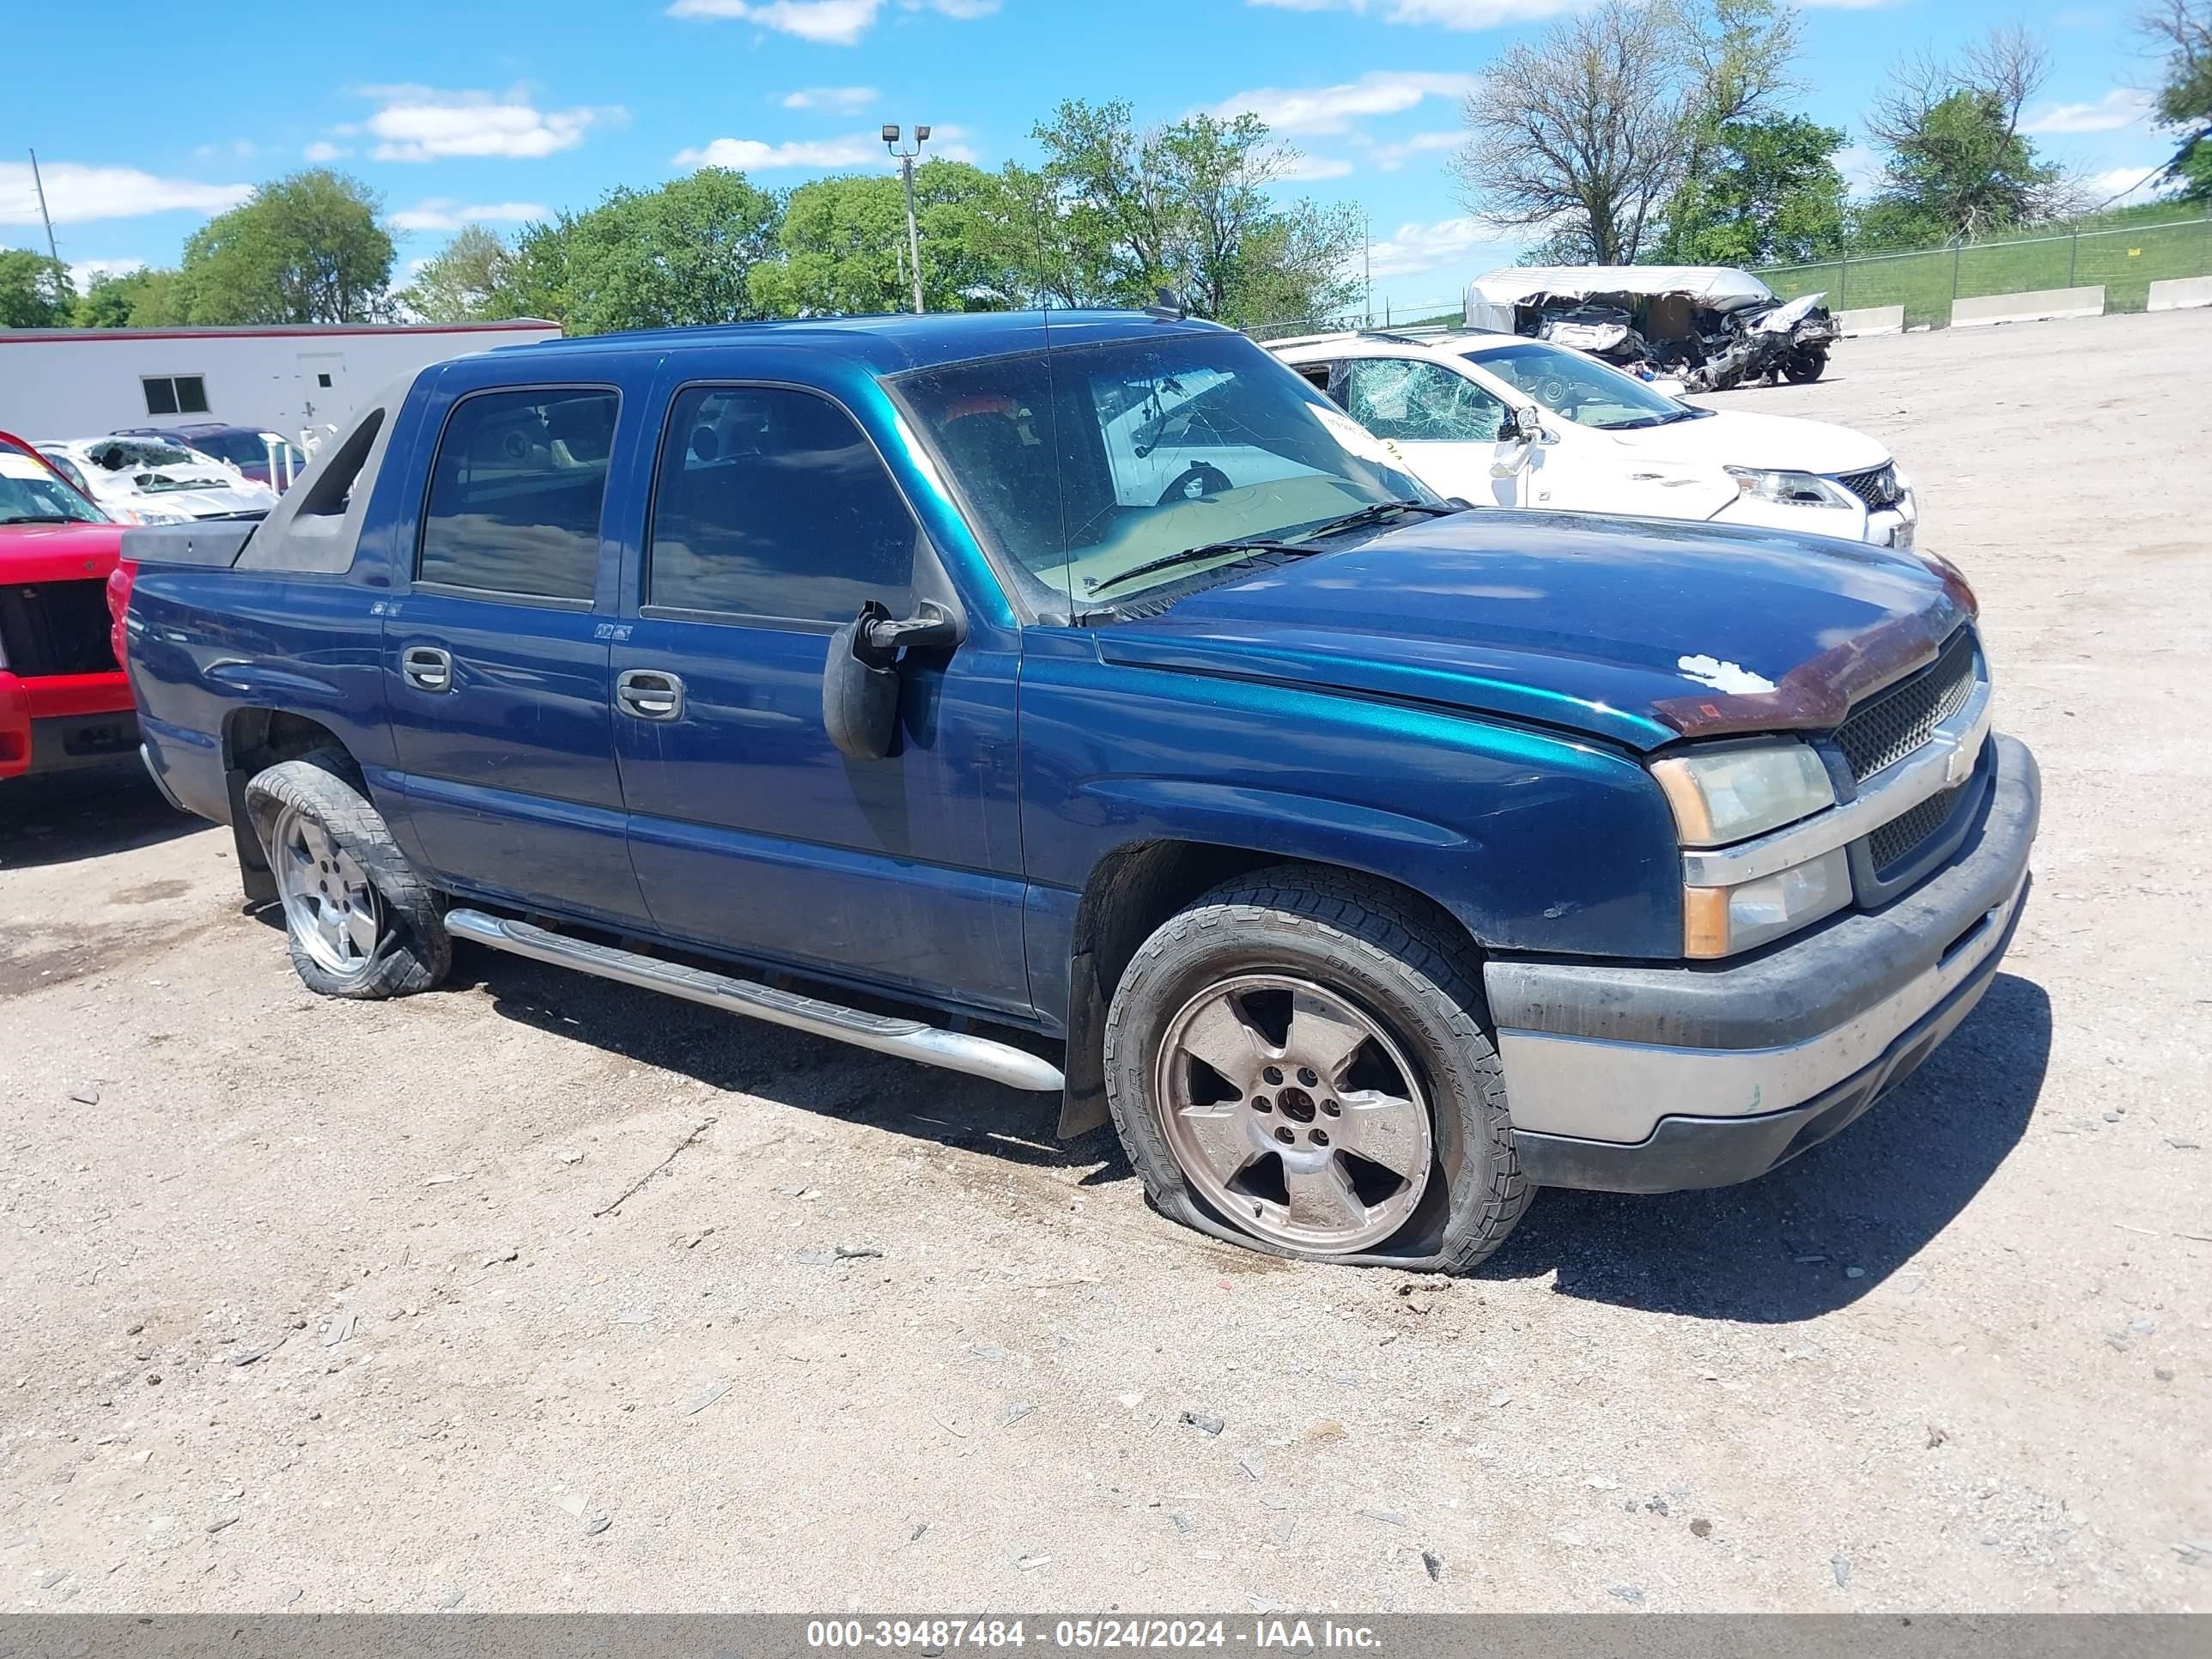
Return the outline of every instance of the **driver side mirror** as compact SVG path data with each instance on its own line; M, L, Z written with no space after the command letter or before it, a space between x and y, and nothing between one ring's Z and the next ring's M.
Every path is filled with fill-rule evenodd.
M1531 404L1515 406L1509 410L1502 435L1509 441L1528 444L1542 441L1546 436L1541 420L1541 412L1537 405Z
M914 617L896 620L881 603L869 599L854 619L832 635L825 663L823 686L823 721L833 744L844 755L856 760L880 760L890 755L896 738L902 681L898 667L900 652L956 647L965 635L962 622L952 611L933 600L921 600Z

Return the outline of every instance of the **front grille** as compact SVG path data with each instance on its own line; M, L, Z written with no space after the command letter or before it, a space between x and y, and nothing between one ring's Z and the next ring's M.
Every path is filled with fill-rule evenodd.
M1976 653L1972 631L1961 629L1933 664L1874 697L1845 720L1835 735L1856 781L1863 781L1911 755L1929 739L1938 726L1965 706L1975 684Z
M1879 510L1893 505L1902 498L1902 492L1897 483L1893 464L1886 464L1878 468L1837 477L1836 482L1862 499L1870 509Z
M1869 839L1869 854L1877 880L1885 878L1948 823L1971 782L1938 793L1872 832Z
M109 638L110 624L104 580L80 580L0 587L0 656L10 671L24 678L106 672L117 669Z

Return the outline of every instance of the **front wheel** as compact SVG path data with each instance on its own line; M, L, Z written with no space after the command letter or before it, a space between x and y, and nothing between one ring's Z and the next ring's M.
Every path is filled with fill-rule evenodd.
M1818 380L1824 372L1827 361L1826 350L1818 348L1803 348L1794 352L1784 365L1784 374L1791 384L1808 384Z
M1140 947L1115 990L1104 1032L1107 1094L1120 1138L1154 1204L1172 1218L1252 1249L1312 1259L1452 1273L1469 1270L1503 1243L1531 1196L1513 1151L1502 1072L1482 1023L1482 1000L1468 951L1447 921L1382 882L1331 871L1287 866L1224 884L1168 921Z
M246 802L276 880L292 963L305 985L321 994L353 999L382 999L428 989L443 979L450 965L451 945L434 893L417 877L340 754L321 751L268 768L246 784Z

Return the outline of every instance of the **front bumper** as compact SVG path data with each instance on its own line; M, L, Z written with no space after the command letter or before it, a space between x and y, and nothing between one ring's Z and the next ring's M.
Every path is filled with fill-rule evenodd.
M1946 865L1880 911L1849 911L1748 963L1729 968L1620 966L1495 959L1485 969L1518 1153L1526 1176L1534 1183L1616 1191L1658 1192L1724 1185L1754 1176L1840 1131L1921 1061L1973 1008L1994 976L2018 921L2040 807L2039 775L2030 750L2013 738L1992 737L1992 779L1972 830Z
M112 765L134 756L139 741L137 719L127 683L121 673L24 678L0 671L0 779Z
M1917 500L1909 488L1891 506L1870 510L1862 505L1853 509L1769 501L1746 494L1725 504L1711 520L1722 525L1752 526L1834 537L1881 546L1911 548L1917 537Z

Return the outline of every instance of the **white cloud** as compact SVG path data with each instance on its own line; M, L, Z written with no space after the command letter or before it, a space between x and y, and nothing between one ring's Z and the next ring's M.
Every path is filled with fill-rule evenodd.
M2128 206L2157 199L2175 187L2172 184L2161 179L2165 163L2153 162L2139 166L2112 169L2088 175L2081 182L2092 204L2097 206Z
M717 167L747 171L802 170L830 171L865 167L872 163L889 164L890 157L878 134L863 133L819 140L799 140L775 143L755 138L718 137L704 146L684 149L673 158L673 165L684 167ZM936 126L923 149L923 157L973 162L977 153L964 142L965 129L950 125Z
M1345 10L1365 16L1371 9L1389 23L1432 25L1455 30L1474 31L1544 18L1581 8L1589 0L1247 0L1247 5L1302 12Z
M1278 176L1285 182L1305 182L1346 176L1355 170L1350 161L1334 157L1302 155Z
M848 113L855 112L872 106L881 94L872 87L855 86L852 87L824 87L801 88L787 94L781 101L781 107L795 110L821 110Z
M519 223L550 218L550 210L542 204L525 201L465 205L453 198L428 198L415 207L391 213L387 222L393 228L408 232L453 232L470 223Z
M2151 95L2135 88L2114 88L2095 102L2053 104L2030 112L2021 125L2022 132L2036 135L2082 134L2113 131L2143 124L2153 110Z
M551 111L538 109L523 88L500 94L477 90L444 91L419 85L363 88L365 96L380 100L380 106L364 125L366 131L378 141L371 154L378 161L417 162L452 157L538 159L576 147L592 127L628 118L620 106L584 106Z
M1444 152L1459 148L1465 136L1458 131L1434 131L1415 134L1401 141L1372 143L1370 154L1380 171L1395 172L1415 157Z
M74 286L80 294L88 293L96 279L124 276L145 268L146 261L137 258L88 259L70 265L70 276Z
M1372 71L1352 82L1309 88L1256 88L1235 94L1212 106L1212 112L1226 118L1249 112L1258 115L1273 131L1287 134L1337 134L1347 131L1357 119L1404 112L1431 96L1461 97L1474 90L1479 77L1465 74Z
M1881 155L1869 146L1851 144L1837 152L1832 159L1845 182L1847 193L1854 198L1870 195L1884 179L1885 164Z
M323 163L349 156L354 154L353 149L324 140L318 140L309 143L303 151L304 158L311 163Z
M856 45L878 20L886 0L673 0L667 15L680 18L738 20L822 44L848 46ZM963 21L988 15L998 9L1000 0L898 0L899 8L910 12L927 10Z
M1468 262L1476 249L1503 246L1495 228L1474 216L1460 216L1428 223L1410 222L1401 225L1391 237L1370 245L1368 268L1375 278L1392 277L1422 272L1449 263Z
M136 168L52 161L40 164L47 207L54 223L63 224L139 216L180 210L206 215L238 206L252 194L252 186L244 184L209 184L158 177ZM27 162L0 161L0 224L37 225L41 221L32 169Z

